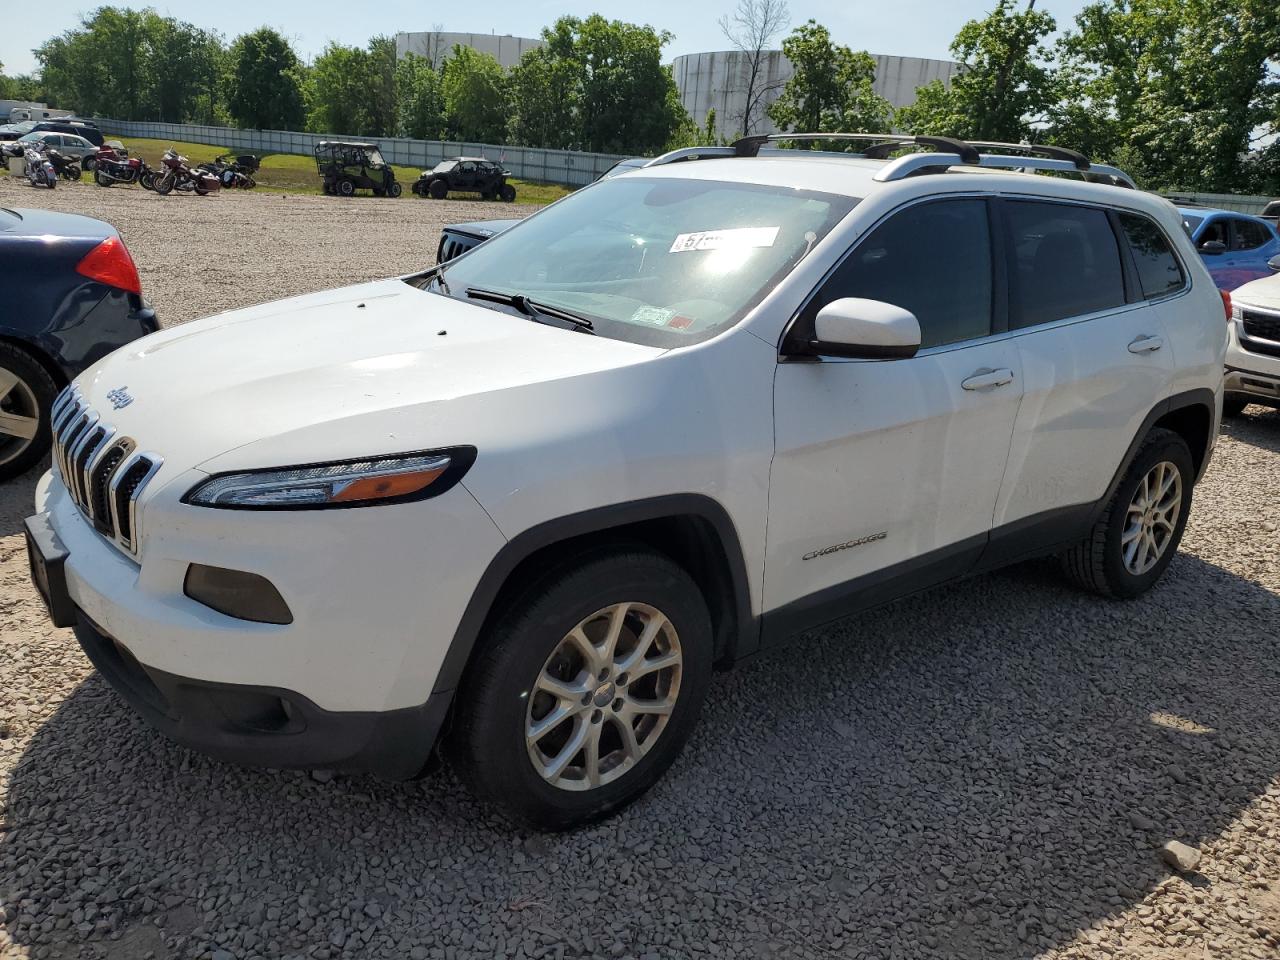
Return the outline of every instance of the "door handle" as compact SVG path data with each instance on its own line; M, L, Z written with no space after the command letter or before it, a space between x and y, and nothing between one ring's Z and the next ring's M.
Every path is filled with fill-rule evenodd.
M1012 370L1005 368L1000 369L984 369L976 372L968 378L962 381L961 385L963 389L971 391L1003 386L1013 382L1014 374Z
M1163 339L1158 336L1144 336L1139 337L1128 344L1128 351L1135 354L1148 353L1158 350L1163 346Z

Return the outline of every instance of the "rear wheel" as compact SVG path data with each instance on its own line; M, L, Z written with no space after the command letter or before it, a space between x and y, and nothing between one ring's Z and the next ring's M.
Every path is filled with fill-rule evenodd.
M481 641L484 645L458 691L456 725L448 744L458 770L474 792L515 819L545 829L563 829L606 817L642 795L671 766L694 728L712 673L712 632L705 602L688 573L663 555L640 547L615 549L560 566L529 585Z
M8 344L0 343L0 481L8 480L21 474L40 461L50 447L49 413L58 388L47 370L28 354Z
M82 165L84 170L90 172L94 170L96 166L96 158L92 155L87 155L83 158Z
M355 191L355 184L349 179L343 179L338 181L337 186L337 190L338 194L344 197L351 197Z
M1146 439L1088 538L1062 556L1064 571L1081 587L1112 598L1131 598L1145 592L1159 580L1177 551L1190 511L1195 470L1190 451L1183 437L1166 429L1153 429Z
M1247 395L1234 393L1225 393L1223 401L1223 417L1235 417L1239 416L1250 402Z
M155 191L156 179L156 174L149 170L142 173L139 178L139 184L145 189L151 191Z
M433 180L428 187L428 193L431 198L439 200L447 198L448 188L445 182L441 180Z
M95 182L102 187L111 187L115 181L110 177L100 168L95 168L94 173Z

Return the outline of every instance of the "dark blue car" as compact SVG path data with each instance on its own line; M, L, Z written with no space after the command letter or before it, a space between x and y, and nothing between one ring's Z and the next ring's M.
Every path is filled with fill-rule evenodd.
M1179 207L1184 223L1216 284L1220 289L1230 291L1250 281L1273 274L1268 262L1280 255L1280 239L1273 223L1261 218L1231 211L1194 207Z
M11 479L40 462L50 446L49 412L56 395L74 376L113 350L158 329L157 316L142 297L138 271L123 240L113 226L91 218L42 210L0 208L0 377L0 481Z

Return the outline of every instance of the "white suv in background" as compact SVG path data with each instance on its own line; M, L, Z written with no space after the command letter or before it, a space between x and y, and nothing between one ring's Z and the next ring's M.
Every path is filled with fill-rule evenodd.
M1232 291L1233 314L1226 360L1224 413L1229 416L1236 416L1251 402L1280 409L1280 275L1255 280ZM1272 267L1280 272L1280 256L1272 260Z
M168 329L115 353L78 378L55 406L55 466L37 488L37 515L27 521L33 575L57 624L73 626L88 657L145 719L176 740L219 757L258 765L340 768L405 779L420 772L439 738L474 791L523 821L556 829L602 817L643 793L673 761L692 731L712 673L850 612L1027 557L1059 553L1074 580L1105 597L1133 597L1153 586L1173 558L1218 430L1226 333L1223 303L1170 202L1126 187L1125 175L1064 150L851 134L862 155L780 149L764 138L677 154L575 193L455 260L420 274L285 300ZM1083 173L1081 181L1015 170Z

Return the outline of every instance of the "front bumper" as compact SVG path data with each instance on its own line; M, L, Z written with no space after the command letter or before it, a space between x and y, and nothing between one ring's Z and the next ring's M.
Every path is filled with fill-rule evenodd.
M1231 325L1226 361L1224 388L1227 393L1247 395L1251 402L1280 407L1280 345L1266 341L1259 341L1243 336L1243 325L1237 318Z

